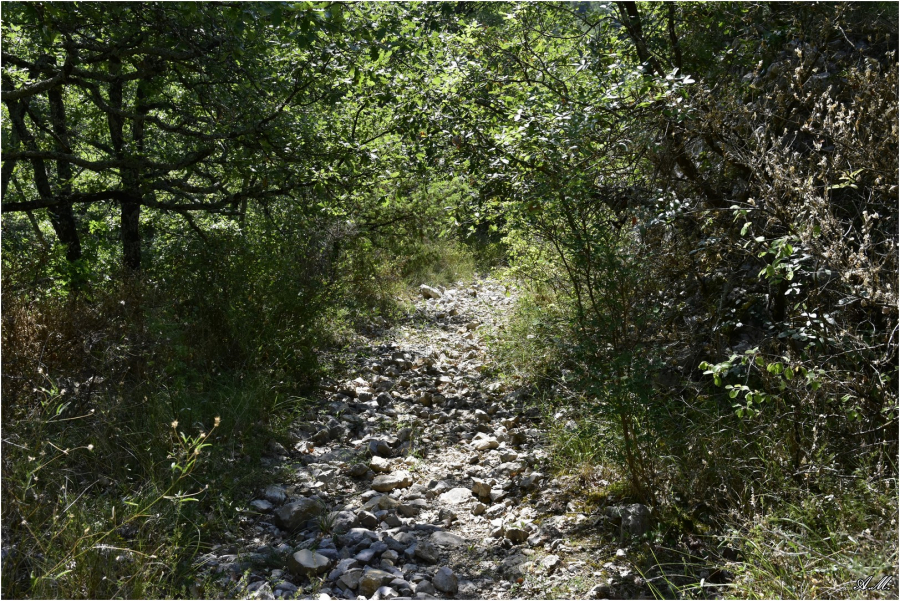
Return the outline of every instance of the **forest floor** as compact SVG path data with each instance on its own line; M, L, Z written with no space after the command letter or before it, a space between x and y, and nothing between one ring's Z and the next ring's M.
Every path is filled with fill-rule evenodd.
M460 598L653 598L645 577L662 589L660 573L639 573L637 555L646 554L638 543L630 546L630 529L639 535L648 528L649 516L641 505L602 506L585 504L590 489L610 484L549 470L545 416L525 395L491 376L492 355L485 340L504 327L516 298L516 290L494 279L480 279L443 289L422 288L414 312L390 328L375 329L344 355L346 378L327 384L311 412L291 429L292 449L272 441L261 469L269 470L278 484L254 492L232 543L220 544L199 559L202 573L224 596L262 599L285 598Z

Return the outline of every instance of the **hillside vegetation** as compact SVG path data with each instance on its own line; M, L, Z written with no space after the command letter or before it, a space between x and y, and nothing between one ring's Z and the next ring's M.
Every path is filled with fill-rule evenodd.
M2 17L2 595L11 598L196 597L227 592L195 589L196 558L239 524L239 507L269 482L258 461L274 442L290 447L289 426L308 417L325 384L348 375L344 351L365 335L409 317L409 293L491 272L519 290L510 324L493 334L494 374L543 416L551 469L580 479L584 507L602 506L611 497L652 507L655 527L645 540L671 552L650 562L692 564L701 553L727 553L736 566L725 595L743 598L896 596L898 490L898 9L895 3L596 2L424 3L98 3L4 2ZM895 577L892 590L857 590L857 579ZM703 597L703 585L650 592Z

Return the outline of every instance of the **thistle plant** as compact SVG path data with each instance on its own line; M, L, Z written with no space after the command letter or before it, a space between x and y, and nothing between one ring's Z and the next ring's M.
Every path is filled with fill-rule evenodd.
M116 515L114 506L111 516L112 527L95 533L89 526L68 545L68 549L56 563L38 575L32 574L32 590L40 590L40 585L47 585L52 588L54 584L71 572L82 558L89 552L95 550L114 550L135 554L149 560L155 560L157 555L111 545L105 542L113 533L126 527L143 518L153 517L150 510L164 500L173 501L179 509L185 502L196 502L198 497L208 486L194 492L184 491L186 482L196 468L203 449L210 446L209 439L213 431L220 425L221 419L216 416L212 430L208 432L201 432L194 437L178 431L178 421L171 422L173 445L168 457L172 459L171 470L174 476L166 489L143 503L126 500L125 504L136 509L118 521ZM37 481L37 472L60 457L82 448L93 452L93 444L75 449L59 449L58 455L38 465L29 475L29 480ZM38 541L37 533L32 533Z

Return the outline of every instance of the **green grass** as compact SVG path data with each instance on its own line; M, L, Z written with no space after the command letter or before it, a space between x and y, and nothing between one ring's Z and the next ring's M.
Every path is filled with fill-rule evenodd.
M861 479L858 485L840 497L833 495L808 495L799 504L787 503L778 511L738 522L739 528L732 532L732 541L743 549L745 561L736 566L737 577L735 585L746 598L896 598L898 558L897 551L897 499L895 483L884 482L882 490L860 491L861 486L869 487L874 484ZM882 577L894 575L894 589L878 591L855 591L854 586L857 581L871 576L873 587Z

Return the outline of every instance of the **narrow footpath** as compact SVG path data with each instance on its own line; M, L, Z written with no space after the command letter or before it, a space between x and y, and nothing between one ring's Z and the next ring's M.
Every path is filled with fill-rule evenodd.
M318 414L295 426L292 450L273 443L265 467L293 474L291 480L259 490L247 509L241 545L215 548L199 560L209 577L231 583L236 596L255 599L356 599L649 598L642 579L631 570L625 549L597 534L609 516L582 513L572 491L580 486L575 478L550 478L538 411L527 408L519 393L484 375L491 358L483 339L503 325L517 292L496 280L484 279L444 289L422 286L414 315L392 329L377 331L356 354L352 377L327 387ZM626 515L629 527L646 528L647 515Z

